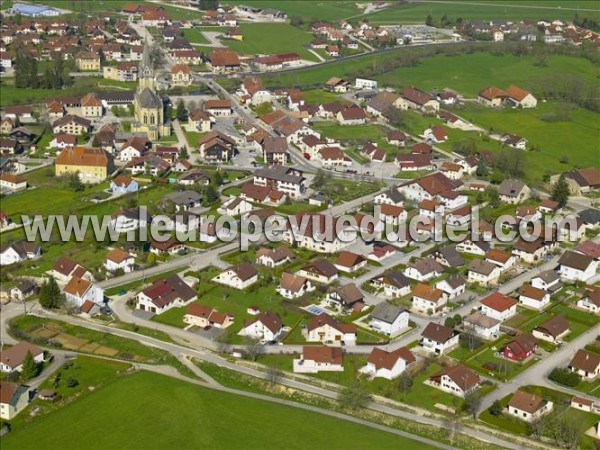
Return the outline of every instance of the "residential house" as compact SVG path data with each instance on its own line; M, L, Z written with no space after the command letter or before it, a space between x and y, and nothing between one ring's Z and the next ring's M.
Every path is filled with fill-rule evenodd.
M46 273L55 278L59 284L67 283L73 276L85 279L90 281L94 281L94 278L91 272L75 261L61 254L54 263L51 270Z
M555 344L563 341L564 338L570 331L569 321L563 316L559 314L553 316L541 323L532 330L533 337Z
M25 385L21 385L7 381L0 381L0 419L5 420L11 420L23 410L26 408L29 403L30 392L29 387Z
M8 265L24 261L28 259L38 259L41 255L41 250L40 246L33 242L28 242L22 240L0 246L0 266Z
M201 328L212 327L220 329L225 329L234 323L234 316L230 313L221 313L211 306L201 305L193 303L186 306L186 313L183 318L183 322L189 326L193 326Z
M517 204L522 202L530 198L531 193L531 189L521 180L517 180L505 179L500 185L498 189L498 193L502 202L513 204Z
M438 111L440 107L438 102L433 95L413 87L406 87L402 89L400 94L406 102L408 107L424 113L434 113Z
M585 291L584 297L577 301L577 307L581 308L590 312L594 314L600 314L600 287L594 286L588 286Z
M337 309L343 312L351 310L355 312L361 311L364 306L364 296L362 293L354 283L348 283L343 285L329 288L325 301L332 307Z
M363 256L352 252L346 251L342 251L339 255L334 264L334 265L339 271L351 273L355 272L365 267L367 263L367 259Z
M114 170L113 157L104 150L100 148L90 148L77 146L65 149L55 158L55 176L61 176L73 174L77 174L83 183L98 183L105 180Z
M312 317L309 321L307 327L307 342L320 342L326 344L353 344L356 340L356 333L357 329L356 325L352 324L343 323L325 313L321 313L320 315Z
M212 281L223 284L230 287L238 289L245 289L257 281L258 281L258 272L252 264L246 262L235 266L231 266L212 279Z
M569 369L581 376L584 381L594 381L600 374L600 355L583 349L579 349L569 364Z
M421 334L421 338L419 344L422 347L426 350L438 354L442 354L446 353L458 345L459 341L459 335L460 333L451 328L445 326L431 321L425 328Z
M442 143L448 141L448 135L446 129L441 125L437 125L426 129L423 134L423 138L429 142L438 143Z
M493 340L499 336L500 332L500 327L501 321L486 315L478 311L462 319L464 329L484 338L484 339Z
M460 364L455 365L455 366L443 368L428 379L428 384L456 396L463 397L479 388L481 380L477 373L470 369Z
M501 136L500 141L504 144L509 146L515 148L522 150L526 150L528 141L524 138L520 136L513 134L505 134Z
M507 358L516 361L522 361L527 359L534 354L538 347L536 338L530 333L526 333L516 337L507 343L502 351L505 358Z
M374 204L388 204L393 206L402 207L404 204L404 197L397 189L392 187L388 190L375 196L373 200Z
M378 288L383 288L384 295L389 298L395 298L407 295L411 292L410 281L404 274L396 270L392 270L384 273L379 277L375 278L371 281L371 284Z
M433 256L438 263L446 267L455 268L465 265L465 261L457 250L455 245L447 245L440 248L432 254Z
M500 107L508 96L506 92L498 88L493 86L489 86L479 92L478 97L478 102L485 106L492 107Z
M35 345L25 341L21 341L11 347L3 350L0 356L0 371L5 373L18 372L22 371L22 365L28 353L30 353L35 363L40 364L44 362L45 357L44 350Z
M295 299L301 297L308 292L313 291L316 287L312 285L311 281L306 278L285 272L282 275L279 286L277 288L277 292L284 297L290 299Z
M116 247L109 251L105 259L104 264L105 268L110 272L114 272L120 270L126 273L132 272L134 268L135 259L132 255L125 251L117 247Z
M257 315L253 318L245 322L244 327L239 334L255 339L259 339L270 342L275 341L279 338L283 330L283 323L277 313L269 310L265 310Z
M79 307L86 301L90 301L100 305L104 305L104 290L92 281L85 278L80 278L77 276L73 276L66 285L63 290L65 295L66 301L71 303L78 307Z
M361 125L366 123L367 117L365 111L361 108L357 106L352 106L338 112L336 116L336 121L341 125Z
M382 203L375 211L379 211L379 220L385 223L390 224L394 226L398 226L402 223L406 221L408 214L406 210L402 206L398 206L386 203Z
M586 255L571 251L566 251L558 261L560 266L558 271L563 281L574 282L581 281L586 282L595 276L598 270L598 261Z
M191 75L191 70L187 64L174 64L171 68L171 84L177 86L185 86L191 84L192 80Z
M485 260L474 259L469 263L468 273L468 277L467 279L469 283L477 283L482 286L489 286L498 284L501 272L498 266Z
M9 292L9 296L11 300L15 300L21 302L28 298L37 293L38 287L32 280L24 279L19 281L16 285L10 288Z
M496 319L502 322L510 318L516 314L516 305L519 303L514 299L499 292L495 292L480 300L482 313L489 317Z
M507 95L507 100L511 103L516 107L525 108L535 108L537 105L537 99L529 92L523 89L513 85L510 85L505 92Z
M458 274L452 274L447 277L437 282L435 286L442 291L446 299L449 300L456 298L464 293L466 288L466 282L462 276Z
M408 329L409 325L409 313L404 309L386 302L380 302L369 315L369 326L376 332L392 337L396 336Z
M507 406L507 412L508 414L526 422L532 423L538 421L543 416L549 413L553 410L553 403L533 394L519 390L512 396L512 397Z
M367 365L359 370L364 373L374 378L378 377L392 380L400 376L410 365L416 361L415 357L407 347L401 347L393 351L388 351L378 348L374 348L367 359Z
M426 281L440 276L444 269L441 265L431 258L423 258L409 263L403 273L407 277L419 281Z
M177 275L173 274L165 278L160 278L152 282L152 285L139 292L136 297L136 308L151 313L160 314L174 307L182 306L196 299L197 295L196 291Z
M214 117L200 108L196 108L192 110L188 117L188 124L187 126L189 131L200 133L205 133L210 131L215 121Z
M262 247L256 252L255 257L255 263L263 265L267 267L274 268L286 263L291 262L295 257L294 253L286 246L282 246L272 249L266 247Z
M141 215L141 211L137 208L132 208L128 209L124 208L120 208L116 212L111 215L111 227L118 233L124 233L136 230L142 227L146 226L146 222Z
M339 347L315 346L304 346L299 359L293 359L293 369L294 373L317 373L321 371L335 371L340 372L344 370L343 361L343 350Z
M91 121L82 117L70 114L65 116L58 119L52 123L52 129L54 134L82 135L91 131Z
M306 188L304 183L306 179L305 178L302 171L293 168L280 165L276 165L268 169L260 169L255 171L253 182L255 185L269 187L274 190L284 192L288 197L297 198L303 194Z
M112 179L110 183L110 191L114 194L123 194L133 192L137 192L139 188L138 182L127 176L120 175Z
M444 295L443 291L435 287L419 282L413 288L412 306L417 311L429 315L438 313L442 311L447 303L447 299Z
M540 310L544 308L549 305L550 301L550 293L542 289L533 286L529 284L524 284L519 290L519 302L525 306L536 310Z
M500 271L503 272L509 269L515 265L516 261L516 257L510 253L502 250L496 249L491 249L486 252L485 256L485 260L499 267Z

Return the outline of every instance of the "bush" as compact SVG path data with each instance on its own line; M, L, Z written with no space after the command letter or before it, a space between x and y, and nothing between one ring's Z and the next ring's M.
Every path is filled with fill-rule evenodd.
M566 368L556 368L552 370L549 376L549 379L564 386L573 387L577 386L581 382L581 377L577 373L573 372Z

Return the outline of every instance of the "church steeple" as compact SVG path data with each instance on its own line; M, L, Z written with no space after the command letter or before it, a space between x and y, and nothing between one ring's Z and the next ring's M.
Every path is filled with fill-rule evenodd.
M140 61L138 77L139 79L139 89L141 93L146 87L154 91L154 70L152 64L150 53L150 47L148 43L147 36L144 41L144 47L141 61Z

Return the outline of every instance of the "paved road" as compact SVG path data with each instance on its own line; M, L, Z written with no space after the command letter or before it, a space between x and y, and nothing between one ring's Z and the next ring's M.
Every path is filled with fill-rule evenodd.
M187 348L180 345L164 342L157 339L126 330L114 328L103 324L90 322L76 317L66 316L43 310L39 307L35 307L32 313L41 317L51 317L69 323L135 340L144 344L166 350L178 358L182 355L189 355L195 358L212 363L248 375L264 379L268 377L266 373L244 366L237 365L209 352ZM432 417L426 417L372 401L366 406L370 409L397 417L433 426L445 428L445 421ZM280 381L281 384L315 394L330 398L337 398L337 392L283 377ZM513 443L468 427L462 427L460 432L484 441L510 449L520 449L521 447ZM387 401L387 405L397 405L397 407L404 407L399 402Z

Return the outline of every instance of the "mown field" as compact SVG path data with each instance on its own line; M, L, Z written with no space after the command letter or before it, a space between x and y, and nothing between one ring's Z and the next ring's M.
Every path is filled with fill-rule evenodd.
M91 449L122 448L145 448L160 449L199 448L225 449L238 448L254 449L285 448L370 448L374 449L401 448L427 449L429 446L363 426L293 408L206 389L153 373L141 372L119 379L63 408L3 437L2 442L4 449L46 449L82 448Z
M229 40L223 41L228 47L242 54L268 54L297 52L303 59L307 59L313 61L317 60L316 56L306 50L303 45L310 43L314 37L311 33L304 31L285 23L262 23L258 24L242 24L238 27L242 30L243 36L243 41Z
M587 0L579 1L539 0L526 0L512 1L485 0L472 2L466 1L453 2L447 1L436 1L408 2L397 5L396 7L372 13L365 16L372 24L423 23L429 13L436 21L445 15L452 20L459 18L466 20L510 20L517 21L525 19L539 19L543 18L560 19L571 19L578 10L580 16L588 15L596 17L600 16L599 2ZM582 11L588 9L593 11Z

